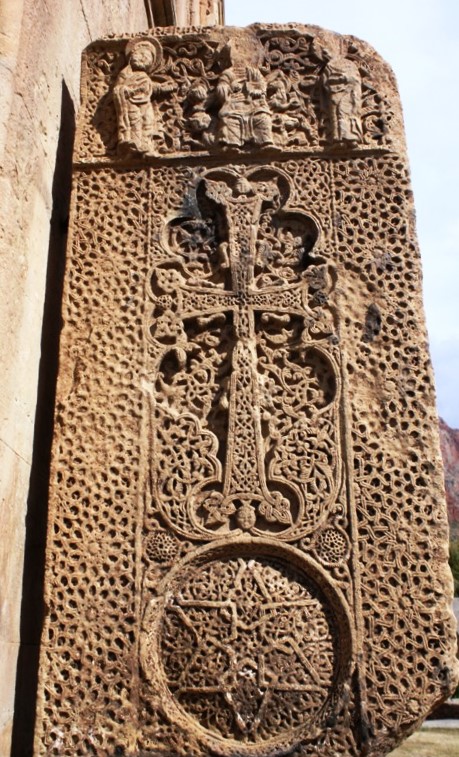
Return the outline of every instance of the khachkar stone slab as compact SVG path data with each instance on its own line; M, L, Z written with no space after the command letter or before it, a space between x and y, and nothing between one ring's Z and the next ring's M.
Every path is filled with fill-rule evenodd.
M447 532L432 382L422 310L419 260L398 96L391 70L365 43L310 27L292 26L167 30L131 39L110 39L90 45L83 58L83 100L76 146L70 249L67 270L51 492L46 599L48 611L43 637L36 736L36 755L105 755L205 757L383 755L414 728L453 687L457 674L447 561Z

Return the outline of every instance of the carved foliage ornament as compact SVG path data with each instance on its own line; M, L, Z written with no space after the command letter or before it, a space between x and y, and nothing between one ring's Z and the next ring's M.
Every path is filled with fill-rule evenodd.
M309 27L253 27L247 30L197 29L94 43L86 52L66 287L51 490L46 602L34 754L41 755L140 755L176 757L318 757L350 757L386 755L455 685L452 618L443 596L447 576L441 477L435 469L434 404L418 299L419 264L411 222L411 195L399 130L400 114L390 71L364 43Z
M166 261L153 269L150 282L154 311L148 335L152 345L157 388L152 397L152 471L154 503L171 527L195 536L218 537L227 532L272 533L290 541L313 529L334 503L341 481L339 415L339 354L334 346L336 317L327 302L333 280L331 267L314 251L320 243L317 222L305 212L289 205L290 185L285 173L257 168L247 174L230 170L209 171L193 190L195 217L177 217L167 223L162 238Z
M251 34L231 36L217 30L181 37L166 35L159 38L139 37L131 39L122 50L119 44L94 45L87 58L91 79L87 114L89 131L94 135L93 145L82 146L82 159L94 157L97 142L102 149L101 156L112 155L126 160L131 156L150 156L193 152L246 151L254 148L311 151L387 147L397 135L399 127L386 94L389 72L379 71L358 40L343 38L317 31L278 31L256 26Z

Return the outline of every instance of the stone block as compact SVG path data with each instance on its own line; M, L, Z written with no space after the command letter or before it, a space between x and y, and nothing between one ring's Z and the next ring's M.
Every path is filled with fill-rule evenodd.
M420 266L399 99L392 71L366 43L313 27L293 25L167 30L94 42L84 53L81 109L75 150L73 205L65 289L52 471L45 599L48 611L42 643L35 751L36 755L115 754L178 757L382 756L395 747L456 685L458 673L447 554L447 529L434 392L421 299Z

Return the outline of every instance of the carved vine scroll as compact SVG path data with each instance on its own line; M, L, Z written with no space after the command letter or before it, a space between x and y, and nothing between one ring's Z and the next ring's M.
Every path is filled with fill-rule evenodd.
M84 55L83 96L75 156L73 213L65 293L50 502L46 600L34 754L46 756L203 757L383 757L455 686L453 620L443 593L448 577L441 475L436 468L435 409L419 294L419 268L399 104L391 71L365 43L312 27L257 25L247 29L160 29L134 37L93 42Z
M339 37L325 32L293 29L289 32L271 27L258 28L247 45L245 36L217 36L210 30L190 31L184 35L139 36L124 44L120 40L93 45L85 60L89 72L84 114L84 133L79 144L79 159L83 161L112 159L124 161L136 156L213 155L223 152L247 154L256 149L268 152L341 152L347 149L387 149L402 136L400 114L394 106L396 91L392 75L364 44L354 38Z
M297 538L316 526L335 502L341 478L341 457L339 449L339 371L333 343L337 320L327 302L333 275L323 260L313 255L319 232L316 221L303 211L288 206L289 182L284 172L257 169L245 174L231 170L207 172L196 188L196 217L176 218L169 222L162 236L168 259L151 274L151 294L154 306L150 336L156 373L152 409L153 500L171 527L195 538L215 536L234 530L260 535L270 531L286 539ZM178 451L175 465L171 464L171 448ZM321 280L320 286L311 287L311 281Z

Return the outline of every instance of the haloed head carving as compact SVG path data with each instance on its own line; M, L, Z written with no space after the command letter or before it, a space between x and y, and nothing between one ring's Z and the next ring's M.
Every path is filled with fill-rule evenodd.
M176 87L174 83L155 80L152 76L159 67L162 61L162 49L160 43L156 40L148 40L141 38L131 40L126 47L127 66L122 70L117 79L113 91L113 97L116 109L118 122L118 150L121 155L152 155L155 151L155 140L158 136L160 128L153 106L153 99L172 92Z

